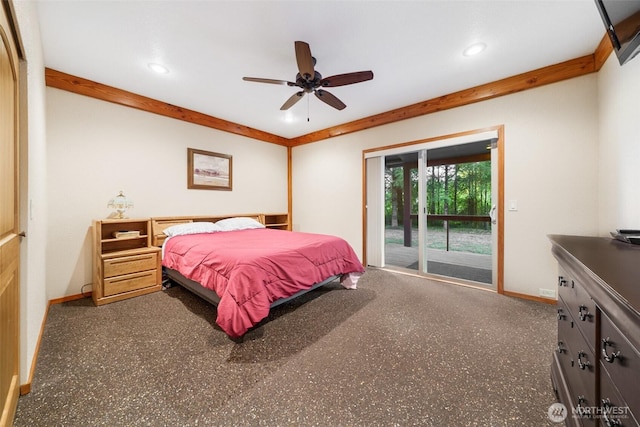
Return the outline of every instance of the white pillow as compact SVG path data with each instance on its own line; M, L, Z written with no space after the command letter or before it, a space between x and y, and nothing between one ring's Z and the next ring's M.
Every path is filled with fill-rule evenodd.
M218 225L211 222L192 222L190 223L186 223L174 225L164 230L164 234L170 237L174 236L192 234L197 234L218 232L223 231Z
M265 225L264 225L252 218L246 217L235 217L217 221L215 224L219 226L223 231L229 231L249 229L265 228Z

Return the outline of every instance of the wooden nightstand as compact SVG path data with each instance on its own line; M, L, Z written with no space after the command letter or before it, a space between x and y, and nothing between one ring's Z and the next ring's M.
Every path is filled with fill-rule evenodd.
M160 248L151 246L150 219L108 219L106 220L93 220L93 284L92 297L95 305L101 305L161 290L162 273Z

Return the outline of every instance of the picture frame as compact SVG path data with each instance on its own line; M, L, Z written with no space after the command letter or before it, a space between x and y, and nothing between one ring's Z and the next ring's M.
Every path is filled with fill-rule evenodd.
M232 191L232 156L224 154L191 148L187 148L187 177L188 189L224 190L228 191Z

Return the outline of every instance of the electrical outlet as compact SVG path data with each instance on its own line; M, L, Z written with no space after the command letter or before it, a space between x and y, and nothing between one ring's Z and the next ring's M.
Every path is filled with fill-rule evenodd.
M540 288L539 291L539 295L542 297L556 298L556 294L555 290Z

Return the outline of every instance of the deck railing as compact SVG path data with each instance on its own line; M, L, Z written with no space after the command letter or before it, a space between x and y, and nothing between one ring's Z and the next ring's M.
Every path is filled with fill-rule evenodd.
M444 221L446 234L446 251L449 251L449 225L451 221L479 222L484 222L491 223L491 217L488 215L435 215L427 214L427 221L432 220L440 220Z

